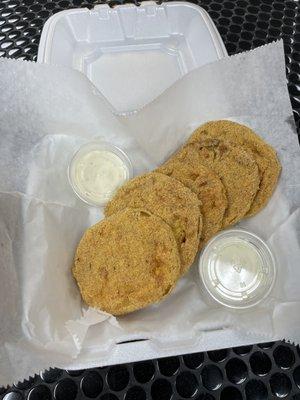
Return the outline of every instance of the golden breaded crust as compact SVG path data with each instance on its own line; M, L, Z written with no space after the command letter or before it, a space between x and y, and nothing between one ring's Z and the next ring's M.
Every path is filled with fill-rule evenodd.
M126 183L117 191L115 195L107 205L105 211L105 215L109 216L125 208L142 208L162 218L172 229L177 242L181 259L181 270L183 274L187 270L193 262L197 252L202 228L202 219L200 209L200 203L197 197L191 190L175 179L159 173L152 172L135 178Z
M228 201L228 206L225 212L223 222L223 227L231 225L242 219L249 209L258 190L260 180L257 165L252 156L245 151L240 147L224 141L216 139L208 139L187 144L173 157L180 160L184 164L186 159L196 165L199 163L209 168L216 173L221 180L225 188Z
M228 204L225 189L221 181L215 173L214 173L208 168L201 164L193 157L186 157L183 162L176 158L172 158L162 165L156 171L167 175L177 179L182 183L193 191L198 197L202 205L201 206L202 217L203 223L202 232L199 244L199 249L201 249L206 242L222 228L223 217Z
M160 300L172 290L180 274L180 259L176 241L170 227L160 218L144 210L132 209L126 209L98 223L87 230L83 236L78 246L72 271L80 289L83 299L88 305L115 315L125 314L142 308Z
M217 121L211 121L199 127L192 135L189 140L190 144L209 137L214 137L240 145L248 152L252 155L258 166L260 177L260 187L246 216L252 216L259 212L267 203L272 195L277 183L281 170L281 166L277 156L275 150L269 145L251 129L244 125L225 120L221 120Z

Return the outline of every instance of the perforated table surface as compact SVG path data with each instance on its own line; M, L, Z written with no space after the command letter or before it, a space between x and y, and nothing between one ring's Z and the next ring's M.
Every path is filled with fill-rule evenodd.
M78 371L65 371L54 369L38 373L27 381L17 383L8 389L0 388L0 399L11 400L74 400L96 398L102 400L143 400L147 399L160 400L181 400L191 398L197 400L237 400L241 399L254 400L276 399L280 398L300 400L300 348L283 342L276 342L180 356L125 365ZM204 0L194 2L205 8L215 22L230 55L268 43L279 38L283 38L285 46L288 85L295 118L299 134L300 108L300 7L298 1L270 0ZM61 10L77 7L92 7L102 1L84 0L0 0L0 56L11 57L35 61L42 27L47 18ZM110 1L111 6L122 2Z

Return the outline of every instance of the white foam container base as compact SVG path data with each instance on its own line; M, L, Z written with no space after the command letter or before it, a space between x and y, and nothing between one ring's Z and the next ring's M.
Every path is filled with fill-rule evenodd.
M166 357L184 354L200 352L233 347L250 345L257 343L265 342L266 338L263 336L245 335L236 330L228 329L222 330L211 330L199 333L197 338L168 343L167 337L164 343L151 340L133 341L124 342L108 347L106 351L101 351L95 346L83 349L80 354L80 361L77 360L65 368L69 370L76 369L81 369L106 366ZM91 359L96 361L91 363Z
M152 100L185 74L202 65L225 57L227 53L221 38L209 15L201 7L185 2L172 2L159 5L152 2L144 2L138 7L132 4L121 5L111 8L107 5L99 5L91 10L85 8L68 10L57 13L46 22L42 32L38 53L38 62L67 66L84 72L120 114L139 109ZM230 329L202 331L196 339L179 340L175 343L159 342L148 340L120 343L109 347L104 353L95 346L81 350L80 362L75 361L68 369L109 365L186 353L243 345L263 341L264 337L246 336ZM98 360L91 364L91 359ZM133 337L128 339L144 339Z
M193 4L185 2L172 2L159 5L153 2L144 2L138 7L132 4L121 5L111 8L107 5L97 5L91 11L85 8L62 11L49 18L43 29L38 52L38 62L67 66L84 72L120 114L140 108L155 98L185 74L198 67L226 56L227 52L220 36L213 22L205 10Z

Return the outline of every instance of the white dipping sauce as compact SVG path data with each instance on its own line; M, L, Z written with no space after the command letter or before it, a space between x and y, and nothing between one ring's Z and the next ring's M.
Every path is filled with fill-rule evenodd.
M83 200L94 205L104 205L110 198L117 188L121 186L126 180L130 178L130 167L126 162L126 155L118 149L113 147L111 151L108 145L93 143L84 146L76 153L71 163L69 171L69 175L72 186L77 195Z

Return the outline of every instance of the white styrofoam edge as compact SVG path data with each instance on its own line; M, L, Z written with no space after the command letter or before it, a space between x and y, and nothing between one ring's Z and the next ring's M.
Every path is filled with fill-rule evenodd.
M272 338L248 334L249 335L242 334L235 330L228 328L227 329L215 330L200 332L198 338L193 341L178 343L166 347L158 346L151 340L138 341L115 344L110 350L108 354L103 357L96 357L96 360L91 362L75 360L69 365L63 367L69 370L76 369L82 369L98 367L102 367L119 364L134 362L160 358L208 351L239 346L252 345L259 342L264 342L272 340L280 340L283 338ZM90 358L90 353L96 353L92 348L86 357Z
M201 7L191 3L185 2L183 2L183 3L192 8L198 9L201 14L202 14L207 26L210 33L216 49L219 59L220 59L229 55L228 54L225 46L220 34L215 25L208 12Z
M48 18L43 27L39 44L38 49L37 62L42 63L47 63L49 58L49 54L50 50L48 46L52 41L53 36L56 23L65 15L68 15L76 13L84 13L90 10L87 8L76 8L74 9L61 11Z
M53 36L56 23L63 17L66 15L90 12L103 9L110 9L109 4L103 4L97 5L92 9L90 10L87 8L78 8L62 11L50 17L46 22L42 30L38 51L37 61L41 63L49 63L50 53L50 46ZM211 35L217 54L220 59L228 55L227 51L220 35L216 27L208 13L200 6L184 1L165 3L169 7L173 5L183 5L194 9L201 14ZM153 1L145 1L139 6L129 3L127 4L117 5L113 8L143 7L153 5L159 5ZM158 6L165 5L163 3Z

